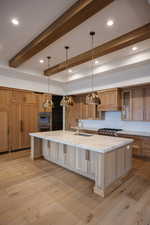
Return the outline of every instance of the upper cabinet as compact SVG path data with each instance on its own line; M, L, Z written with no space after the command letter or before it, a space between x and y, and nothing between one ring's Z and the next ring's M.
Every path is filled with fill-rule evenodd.
M144 93L143 92L144 96L144 100L143 105L144 103L144 110L143 108L144 112L143 115L144 113L144 120L146 121L150 121L150 85L149 87L145 87L143 91Z
M150 121L150 87L148 86L144 86L146 87L134 87L127 89L123 89L122 94L122 120L142 121Z
M130 120L131 118L131 90L126 89L122 91L122 120Z
M143 92L143 88L141 87L136 87L131 89L131 94L132 96L131 101L132 117L131 119L136 121L137 120L141 121L144 120L144 116L143 111L144 107L143 103L144 104Z
M86 94L84 94L80 95L72 96L73 100L73 105L68 107L66 110L67 110L66 119L68 129L69 128L74 127L78 125L78 120L94 120L99 119L99 120L103 119L103 115L102 113L98 111L98 106L97 106L94 104L86 104Z
M102 111L117 111L121 110L121 93L120 89L116 88L112 89L111 89L100 91L98 92L100 100L101 100L101 104L98 107L99 110Z

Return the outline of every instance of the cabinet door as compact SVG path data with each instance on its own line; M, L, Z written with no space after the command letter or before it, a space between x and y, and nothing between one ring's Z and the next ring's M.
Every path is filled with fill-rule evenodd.
M88 163L87 161L89 160L86 160L86 150L78 148L76 148L76 168L77 172L83 175L87 174L88 168Z
M50 142L50 161L55 162L59 161L58 160L59 145L59 143L54 142Z
M76 156L75 151L75 147L67 145L63 146L65 147L65 152L64 150L65 154L65 165L69 168L73 170L75 169L76 164L75 160Z
M101 99L101 104L99 106L99 110L104 111L113 111L120 110L121 108L121 100L120 89L112 89L108 90L101 91L97 94L99 94L100 101Z
M64 144L59 144L58 155L58 162L60 165L64 165L65 163L65 155Z
M144 90L144 120L146 121L150 121L150 87L145 87Z
M17 104L15 103L11 105L10 110L11 108L10 121L10 139L11 141L10 146L11 150L21 149L22 147L22 139L21 122L21 104Z
M32 132L36 132L37 130L37 108L36 104L23 104L21 107L21 123L22 139L22 148L28 148L30 145L30 138L29 133Z
M67 108L66 109L66 118L67 128L76 127L78 125L79 115L79 103L78 98L77 96L73 96L73 105L72 105Z
M144 105L142 104L144 104L143 99L143 88L141 88L135 87L137 88L133 88L132 91L132 120L142 121L144 119L143 116L143 109Z
M4 108L0 106L0 152L4 152L9 150L9 133L7 132L9 132L8 128L9 130L8 117L8 111Z
M11 90L6 89L4 88L0 88L0 106L10 105L8 104L10 104L11 96L12 93Z
M131 92L131 90L126 90L122 91L122 120L131 120L132 118L132 110L131 112L132 108L130 107L132 107Z
M93 179L95 178L95 172L96 166L95 168L96 164L95 166L96 158L96 152L94 152L87 150L86 154L88 155L86 155L87 165L88 163L87 168L87 173L90 178Z
M149 157L150 159L150 138L149 137L145 138L147 137L143 137L142 140L142 154L141 155L145 157Z
M50 141L43 140L42 145L42 154L44 158L44 159L49 160L50 160Z

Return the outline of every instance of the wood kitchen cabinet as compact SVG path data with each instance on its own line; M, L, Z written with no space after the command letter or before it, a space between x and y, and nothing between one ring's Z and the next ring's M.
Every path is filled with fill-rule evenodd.
M43 108L43 104L45 100L48 96L47 94L39 93L35 93L35 92L16 89L1 87L0 88L0 125L1 123L0 130L0 152L4 152L14 150L26 148L30 148L30 140L29 133L38 131L38 113L46 110ZM50 111L53 109L47 109Z
M150 86L138 86L136 87L132 87L127 89L123 89L122 92L122 120L142 121L150 121Z
M143 88L144 101L143 99L144 104L143 111L144 109L144 114L143 112L144 116L144 120L146 121L150 121L150 86L146 87Z
M131 90L129 89L125 89L127 90L123 90L122 93L122 120L131 120L132 116L131 111Z
M11 114L10 119L10 140L11 138L10 145L10 150L14 150L21 149L22 147L22 133L21 128L22 130L21 125L21 104L19 104L13 103L10 107Z
M92 179L96 178L95 177L95 167L96 153L88 150L84 150L79 148L76 148L76 168L74 169L78 170L76 171L82 175Z
M98 93L101 103L98 108L101 111L116 111L121 110L121 90L117 88L113 88L115 89L111 89L100 91Z
M43 141L42 146L43 151L42 153L44 158L49 161L59 164L59 165L69 169L89 178L94 179L95 177L95 167L96 153L88 150L84 150L76 147L58 143L49 141Z
M38 114L37 105L31 104L23 104L21 107L21 144L22 148L28 148L30 145L30 138L29 133L34 132L36 132L38 129L37 125L38 123Z
M68 107L66 110L67 113L66 120L68 124L67 127L69 128L74 127L78 125L78 120L100 120L104 119L104 117L103 113L98 111L98 106L97 106L93 104L86 104L86 94L82 95L72 96L73 100L73 105Z
M8 150L9 149L10 135L9 120L10 122L10 108L9 110L10 103L11 91L4 88L1 88L0 91L0 152L3 152Z
M8 109L9 110L7 106L0 106L0 152L7 151L9 148L9 113Z
M131 104L133 105L131 106L132 112L132 120L136 120L140 121L144 120L144 112L143 114L144 110L143 112L144 108L144 103L143 92L143 88L141 87L134 87L136 88L132 88L131 92L132 94Z
M130 138L134 139L133 148L132 147L133 153L134 156L143 157L149 157L150 159L150 137L146 137L133 135L125 134L118 134L119 137Z

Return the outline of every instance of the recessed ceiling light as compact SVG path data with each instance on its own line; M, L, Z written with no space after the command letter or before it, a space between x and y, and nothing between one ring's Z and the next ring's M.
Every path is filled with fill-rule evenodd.
M19 20L15 18L14 17L11 21L13 25L17 26L18 24L19 26Z
M71 73L72 73L72 69L69 69L68 72Z
M44 62L44 60L42 59L39 61L42 65Z
M96 59L95 64L98 64L100 62L97 60Z
M108 20L107 22L107 26L111 26L114 25L114 21L112 20Z
M132 50L135 51L138 49L135 45L133 48L132 46Z

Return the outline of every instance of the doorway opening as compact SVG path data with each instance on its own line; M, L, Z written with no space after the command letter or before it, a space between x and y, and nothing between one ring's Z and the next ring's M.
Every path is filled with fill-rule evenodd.
M52 109L52 130L62 130L63 128L63 108L64 107L60 106L61 99L62 101L62 96L54 95L53 94L52 99L54 106Z

